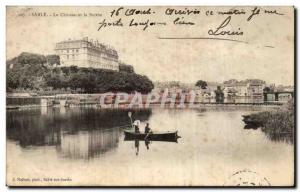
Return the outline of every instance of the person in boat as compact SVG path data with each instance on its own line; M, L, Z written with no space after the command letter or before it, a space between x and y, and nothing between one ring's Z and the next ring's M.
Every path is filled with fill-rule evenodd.
M139 128L140 121L138 120L137 120L132 124L134 125L135 133L140 133Z
M145 129L145 133L146 135L144 139L147 140L150 134L151 132L152 134L152 132L149 126L149 123L147 123Z
M135 133L139 133L140 132L139 129L138 125L134 125L135 129Z
M145 132L145 134L147 134L151 132L151 130L149 126L149 123L146 123Z

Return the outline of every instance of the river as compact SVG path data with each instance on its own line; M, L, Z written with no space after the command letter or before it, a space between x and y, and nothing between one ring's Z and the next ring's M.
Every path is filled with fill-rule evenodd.
M179 139L175 142L150 142L147 147L146 142L124 141L123 129L131 122L127 115L128 111L124 109L70 108L58 108L44 108L11 110L7 111L7 182L13 185L57 185L104 186L115 185L119 186L136 185L191 186L215 186L232 185L234 174L239 171L255 173L254 185L258 185L261 181L268 185L292 185L294 174L294 144L284 141L274 140L259 129L244 129L241 115L263 110L262 107L209 107L198 109L164 109L158 108L133 110L133 118L142 120L141 128L142 132L147 121L153 131L178 131Z

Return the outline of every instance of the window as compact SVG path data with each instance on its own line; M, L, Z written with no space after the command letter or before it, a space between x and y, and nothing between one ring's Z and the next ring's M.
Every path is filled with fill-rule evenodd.
M77 54L79 51L77 48L76 50Z
M69 53L69 50L67 50L67 53Z
M69 55L67 55L67 59L69 59Z

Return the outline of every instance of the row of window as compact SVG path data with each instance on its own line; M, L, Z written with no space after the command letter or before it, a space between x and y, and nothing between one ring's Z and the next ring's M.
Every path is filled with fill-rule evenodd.
M66 50L62 50L59 52L64 53L76 53L74 52L79 53L79 49L68 49Z
M100 63L98 62L103 62L111 64L115 63L114 62L113 60L110 60L106 58L101 57L99 58L88 57L88 60L92 61L90 62ZM73 55L68 55L62 56L62 58L68 60L72 60L79 59L79 55L71 54Z
M72 55L72 58L71 55L68 55L64 58L68 59L72 59L70 58L74 59L79 56L77 55Z
M104 55L109 58L114 59L119 59L115 56L117 55L112 55L106 52L92 52L94 51L90 52L90 51L86 54L91 55L96 57L100 57ZM57 53L66 54L79 53L79 49L64 49L62 50L61 50ZM85 53L87 48L80 48L84 51L82 52Z
M113 60L103 57L98 57L88 56L88 60L91 60L97 62L103 61L112 63L113 61ZM69 55L61 56L62 58L67 60L72 59L76 59L80 56L79 55L71 54L73 55Z
M102 54L88 54L88 58L90 59L94 58L96 59L101 58L109 60L117 60L117 59L108 55ZM77 49L73 49L71 50L61 50L61 53L74 54L75 52L75 54L79 53L79 50Z
M113 62L116 62L117 60L111 58L103 57L97 57L88 55L88 60L97 61Z

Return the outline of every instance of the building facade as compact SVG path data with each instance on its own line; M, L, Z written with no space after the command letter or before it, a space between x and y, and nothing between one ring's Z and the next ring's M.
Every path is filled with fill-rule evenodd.
M257 79L249 79L241 81L238 81L234 79L230 79L232 80L225 81L223 84L225 97L263 97L263 89L264 89L266 84L264 81Z
M266 83L264 81L256 79L252 80L250 80L249 83L249 92L250 96L255 97L263 97L263 91L266 85Z
M117 51L113 48L102 44L98 42L98 40L94 41L87 38L85 38L78 40L72 40L70 39L66 41L58 42L56 45L55 50L56 54L60 57L60 66L63 67L76 66L81 67L102 69L106 69L110 70L119 71L119 66L118 55Z

